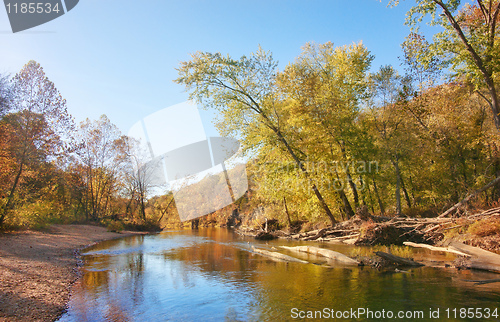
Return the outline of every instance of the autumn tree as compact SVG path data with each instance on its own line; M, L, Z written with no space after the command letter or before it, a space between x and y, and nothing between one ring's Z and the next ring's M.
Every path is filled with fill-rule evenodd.
M0 119L8 112L11 106L12 96L12 88L9 77L6 75L0 75Z
M293 124L292 128L289 132L294 131L301 150L307 154L310 160L318 165L322 163L329 165L328 169L322 169L318 174L325 181L332 181L340 179L349 187L355 207L360 207L360 193L355 181L358 176L353 171L351 166L346 166L362 155L361 150L367 145L369 140L363 142L363 131L358 125L357 121L363 102L368 97L368 71L373 57L362 43L346 46L336 47L330 42L323 44L308 43L303 48L301 55L280 74L278 84L285 97L285 108L289 114L287 122ZM343 186L331 188L338 196L342 203L343 212L349 217L355 214L347 197ZM345 165L340 167L331 166L337 164Z
M206 107L216 109L220 114L222 119L219 124L223 134L229 134L241 138L245 150L258 149L264 144L274 145L285 152L307 179L313 192L322 208L332 223L337 222L322 194L308 172L303 163L304 159L287 136L285 129L286 125L283 121L281 101L275 85L277 69L277 64L273 59L271 54L260 49L248 57L244 56L238 60L216 53L196 52L192 57L190 61L182 62L179 68L179 77L175 82L185 85L191 92L189 97L201 103Z
M459 0L417 0L416 5L412 7L408 13L406 24L414 27L421 23L425 17L430 17L430 24L440 26L445 30L435 34L433 43L421 51L420 59L424 62L429 61L431 56L436 56L441 59L443 67L450 67L457 75L465 76L466 80L475 86L476 91L483 97L490 107L496 128L500 130L500 104L497 89L495 82L500 67L498 47L498 27L500 8L500 0L476 0L473 5ZM391 0L390 4L397 5L400 0Z
M0 225L4 222L5 218L13 211L18 191L26 173L32 176L38 165L60 155L65 151L66 145L62 138L72 128L72 120L66 110L66 102L54 85L46 76L41 66L34 61L29 61L12 80L11 113L2 120L9 128L9 139L10 155L13 161L9 172L6 176L7 191L0 206Z
M123 152L124 139L117 127L111 123L109 119L103 114L98 120L92 121L88 119L81 122L75 136L77 145L75 150L74 157L80 173L82 177L84 190L81 195L83 208L87 219L97 220L108 214L111 204L119 189L119 176L123 169L124 159L125 156Z
M144 150L144 146L134 139L129 137L123 137L124 142L122 152L124 155L124 170L122 174L124 187L129 197L129 201L127 204L127 211L131 210L132 200L138 204L140 213L140 218L144 223L146 220L146 210L148 199L153 194L153 189L157 188L157 193L166 184L157 179L165 175L162 173L158 173L158 169L162 169L161 161L152 161L149 152ZM164 212L160 211L163 218Z
M12 157L10 145L11 139L11 131L10 127L6 122L2 121L3 116L6 114L10 107L11 97L11 86L8 77L4 75L0 75L0 182L5 183L0 186L0 201L6 197L7 189L6 184L8 181L9 176L14 166L14 161Z
M382 66L379 71L371 75L372 89L372 103L370 106L370 118L376 134L383 159L389 161L394 170L395 186L396 214L400 215L402 210L401 199L401 192L402 188L409 208L410 203L407 191L404 187L404 181L402 176L401 165L402 159L406 157L410 148L408 141L411 136L406 120L406 116L401 109L399 102L399 95L401 88L401 77L392 66Z

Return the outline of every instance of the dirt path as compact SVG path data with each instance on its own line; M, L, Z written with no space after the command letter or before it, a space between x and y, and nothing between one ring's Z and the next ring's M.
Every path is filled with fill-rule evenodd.
M115 233L107 232L106 228L88 225L53 225L48 232L31 231L9 234L0 234L0 321L53 321L61 315L64 310L69 299L70 287L77 277L77 260L75 250L98 241L126 236L137 233L131 232Z

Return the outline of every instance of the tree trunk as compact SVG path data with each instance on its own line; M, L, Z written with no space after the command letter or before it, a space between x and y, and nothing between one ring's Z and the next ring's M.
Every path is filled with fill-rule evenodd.
M368 190L368 196L369 198L371 211L373 215L375 214L374 205L374 203L372 193L370 188L369 185L368 180L366 183L366 186Z
M396 203L396 215L400 216L402 212L401 209L401 195L400 191L401 187L401 180L399 168L397 160L397 157L396 160L397 161L391 160L395 168L396 176L396 189L395 193Z
M286 199L287 198L283 197L285 212L287 216L289 224L289 227L293 226L292 225L291 219L290 216L287 205L286 200Z
M378 202L380 210L382 215L384 215L385 211L384 206L381 199L376 183L374 179L372 178L373 185L374 187L374 191L376 195Z
M135 191L133 191L131 195L131 197L128 202L126 206L125 213L128 215L131 211L131 205L133 201L135 198ZM133 213L132 216L133 218Z
M21 176L23 171L24 165L24 160L22 160L20 164L19 170L17 173L12 187L7 198L7 201L5 205L2 210L2 212L0 215L0 226L2 226L5 219L6 215L11 209L14 196L16 190Z
M339 193L340 196L342 201L347 218L347 220L354 216L355 214L345 193L344 190L340 190Z
M499 108L500 110L499 102L495 86L493 81L490 75L490 77L485 76L485 77L487 81L488 88L491 98L491 103L489 104L492 111L493 116L495 125L498 131L499 129L500 131L500 123Z
M418 203L416 198L415 197L415 190L412 179L411 174L409 177L409 180L411 188L411 194L414 207L415 206L418 204L416 203Z
M308 172L291 147L278 129L274 128L272 129L277 135L280 140L285 146L287 150L294 160L299 168L304 174L308 180L311 185L311 187L319 202L321 206L324 210L331 221L332 225L337 223L337 221L333 215L323 197L313 181L312 180Z
M342 201L343 205L343 210L346 215L347 219L346 217L347 220L353 216L355 215L355 214L352 208L343 188L337 191ZM340 178L338 173L335 169L335 174L336 176L338 181L340 182Z
M146 221L145 204L145 197L143 192L141 191L139 195L140 201L139 199L141 213L141 217L144 222Z
M163 211L162 209L161 211L161 208L159 208L161 214L162 214L160 218L158 220L158 225L159 225L162 219L167 212L169 207L174 200L174 197L172 197L172 198L168 204Z
M349 163L345 168L346 174L349 184L350 187L354 197L354 203L356 208L360 207L359 206L359 197L357 189L349 170ZM347 162L347 158L345 148L345 143L341 141L339 143L344 161L345 162Z
M363 192L359 195L361 195L361 202L363 206L366 206L366 202L365 197L366 197L364 192ZM364 187L364 182L362 177L360 174L359 179L359 180L361 187ZM360 192L364 190L362 189L361 189Z
M405 186L404 181L401 175L400 174L401 186L405 200L407 204L408 208L412 208L411 203L409 196L409 195Z
M495 144L494 163L494 170L496 177L500 177L500 157L498 149L498 148ZM497 183L492 191L491 196L492 194L492 201L497 200L500 196L500 183Z
M359 206L359 197L356 186L350 174L349 170L347 170L346 173L350 188L353 193L354 199L355 208L358 208Z
M282 134L278 127L275 126L265 113L263 113L258 103L249 95L245 94L252 102L256 107L255 111L264 119L263 123L277 135L279 141L283 143L286 149L310 183L311 187L321 206L326 213L332 224L332 225L337 223L337 221L333 215L326 202L313 181L310 176L310 175L285 138Z

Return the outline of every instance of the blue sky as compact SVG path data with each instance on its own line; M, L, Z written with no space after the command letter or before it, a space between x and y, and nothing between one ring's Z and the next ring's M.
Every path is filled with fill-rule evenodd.
M341 45L362 41L375 57L372 69L376 70L382 65L391 64L399 68L400 45L410 30L404 24L405 14L414 1L404 1L399 7L389 8L385 0L334 0L326 1L308 0L194 1L190 0L176 1L81 0L74 9L57 19L24 32L12 34L5 10L0 9L0 38L3 49L0 53L0 72L14 74L32 58L40 63L49 77L67 100L70 112L78 122L88 117L94 120L104 113L125 133L139 120L156 111L187 100L188 95L182 86L172 82L178 76L175 68L195 51L219 52L237 57L254 52L259 44L266 50L270 50L283 68L298 56L302 45L311 41L322 43L328 41Z

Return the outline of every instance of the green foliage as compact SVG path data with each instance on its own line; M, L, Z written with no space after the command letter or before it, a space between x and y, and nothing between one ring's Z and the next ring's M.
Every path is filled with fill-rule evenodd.
M16 216L17 224L23 227L38 230L47 228L50 224L60 224L69 223L70 219L64 211L58 201L38 200L37 202L31 203L25 203L24 206L16 211Z
M409 75L401 76L390 66L382 66L378 72L369 75L368 70L373 57L362 44L339 47L330 44L306 44L297 60L282 71L275 70L271 54L260 51L237 61L219 54L196 53L191 61L180 64L178 82L186 85L194 99L221 112L220 128L224 134L231 134L239 137L254 161L249 164L248 171L253 190L249 207L265 205L267 217L285 222L284 205L285 199L291 213L299 214L309 220L320 221L322 209L310 184L314 183L330 208L335 210L337 219L351 216L355 208L364 203L374 212L406 213L427 215L438 213L443 206L457 201L469 191L492 179L499 168L497 151L498 139L494 134L483 103L464 86L458 83L435 86L435 80L440 62L423 54L430 45L416 34L405 46ZM373 171L366 170L366 164L375 164ZM364 161L365 166L357 166Z
M190 61L181 63L179 70L179 77L176 82L186 85L187 90L190 90L190 98L196 100L206 108L211 108L217 111L220 115L217 127L222 135L242 138L243 147L246 152L261 147L261 142L277 142L272 132L280 116L274 107L277 102L275 95L274 81L277 70L277 62L274 61L270 52L265 52L260 47L257 52L248 56L242 56L238 61L218 53L206 53L198 52L193 54Z

